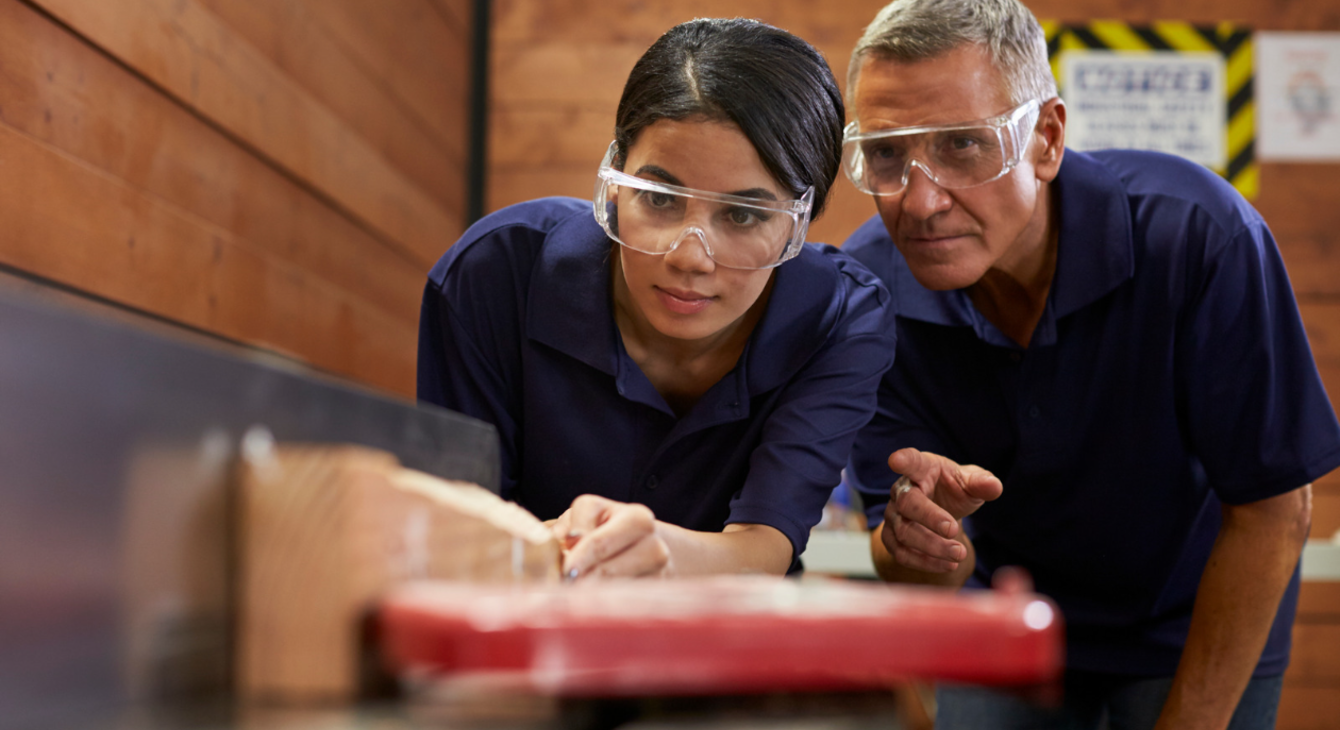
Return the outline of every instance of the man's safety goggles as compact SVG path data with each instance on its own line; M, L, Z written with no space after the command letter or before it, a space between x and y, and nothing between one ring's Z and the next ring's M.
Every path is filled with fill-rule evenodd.
M1033 99L995 118L961 124L896 128L860 133L856 121L844 129L843 162L848 177L861 191L878 196L897 195L906 187L913 167L918 168L941 188L966 188L987 183L1002 177L1019 163L1038 118L1041 103Z
M808 189L799 199L779 201L702 191L648 180L624 173L611 167L617 147L612 143L598 171L594 197L594 216L610 238L631 249L654 255L666 255L689 237L696 235L712 260L722 266L739 269L764 269L774 267L797 255L803 246L813 199L813 188Z

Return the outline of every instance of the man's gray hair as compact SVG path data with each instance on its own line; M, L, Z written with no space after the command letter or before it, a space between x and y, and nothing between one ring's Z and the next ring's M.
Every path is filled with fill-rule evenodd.
M1017 0L894 0L878 13L854 48L848 72L847 99L852 100L861 65L867 57L909 62L934 58L964 45L978 45L986 49L993 64L999 69L1013 103L1018 104L1034 99L1046 102L1057 95L1056 83L1049 64L1044 32L1031 12Z

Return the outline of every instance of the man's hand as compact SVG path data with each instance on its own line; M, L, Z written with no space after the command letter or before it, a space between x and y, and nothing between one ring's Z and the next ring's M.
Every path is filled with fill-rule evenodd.
M594 495L584 495L577 498L565 512L551 524L551 529L565 550L562 569L565 578L578 579L590 576L609 577L663 577L673 572L669 547L659 533L657 520L646 505L622 503Z
M972 566L966 561L972 553L970 543L962 533L960 519L976 511L984 503L999 497L1003 489L1000 480L984 469L971 465L960 465L942 456L909 448L894 452L889 459L890 469L905 476L894 485L879 535L880 543L897 568L880 572L887 579L908 580L907 570L940 575L966 573ZM875 550L877 567L881 563L879 551Z

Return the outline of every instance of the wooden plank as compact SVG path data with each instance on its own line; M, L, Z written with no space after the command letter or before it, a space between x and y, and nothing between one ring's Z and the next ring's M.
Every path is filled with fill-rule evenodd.
M587 108L569 104L538 107L527 104L509 104L495 103L490 115L490 138L495 141L488 149L488 163L491 171L526 172L558 166L579 168L585 166L594 174L614 134L617 104L595 106Z
M1326 623L1307 621L1299 621L1294 626L1290 665L1285 675L1286 684L1297 685L1332 685L1340 689L1340 622Z
M606 43L574 45L562 40L521 44L499 44L494 50L490 72L491 99L496 103L509 106L533 103L615 110L628 75L636 61L646 49L647 44L639 42Z
M406 395L413 393L416 327L361 303L298 268L262 256L242 245L229 233L5 125L0 125L0 220L6 221L0 236L0 262L224 336L292 354L316 366Z
M651 2L632 0L599 3L588 0L551 0L544 2L529 0L497 0L494 4L491 37L498 43L543 41L559 38L566 39L575 45L641 40L643 49L676 24L699 17L749 17L776 24L780 23L779 6L786 5L772 0L686 0ZM814 4L806 3L806 7L819 10Z
M1277 730L1334 730L1336 726L1336 718L1340 718L1340 686L1295 686L1285 685L1282 691L1276 726Z
M1309 620L1340 622L1340 581L1302 581L1300 589L1298 611L1298 621Z
M468 114L471 77L471 34L468 26L453 28L445 22L441 13L429 0L387 0L380 2L361 0L299 0L310 16L335 38L377 78L387 84L391 92L414 110L423 122L433 127L441 138L464 139L468 136Z
M413 578L497 583L558 582L560 550L549 529L529 512L474 484L446 481L400 467L392 454L354 446L289 446L258 454L246 453L237 490L240 504L238 659L236 667L237 688L244 699L317 704L357 697L364 620L373 601L396 585Z
M461 232L460 211L445 210L398 172L364 140L195 0L126 0L116 3L87 3L80 0L39 0L39 4L85 37L153 81L171 95L252 146L282 168L331 199L413 255L423 266L434 262L443 249L442 241Z
M486 205L488 211L495 211L512 204L548 196L570 196L585 200L591 200L598 161L594 164L584 166L556 167L546 167L536 170L511 172L504 170L494 171L488 176Z
M297 0L201 0L203 6L220 17L275 65L360 134L395 167L447 209L459 208L464 197L465 134L444 137L390 90L388 80L377 78L334 40ZM447 72L464 75L468 70L464 64Z
M46 143L233 234L241 244L322 278L404 322L417 322L419 293L427 267L399 249L386 245L201 120L74 36L15 0L0 0L0 89L0 122ZM99 279L110 272L88 270L83 276Z
M469 39L473 37L473 21L474 15L473 8L474 4L473 0L430 0L431 4L435 7L445 20L453 35L460 38Z
M1329 490L1323 491L1314 489L1311 533L1311 539L1328 540L1340 533L1340 496ZM1340 654L1340 644L1336 649Z

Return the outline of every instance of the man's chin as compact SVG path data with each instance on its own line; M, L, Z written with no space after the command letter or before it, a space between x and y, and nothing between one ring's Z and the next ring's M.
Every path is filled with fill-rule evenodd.
M908 261L910 271L918 283L925 288L934 291L946 291L966 288L974 284L981 278L981 274L965 269L962 265L915 263Z

